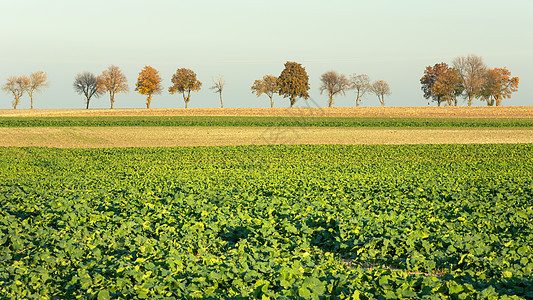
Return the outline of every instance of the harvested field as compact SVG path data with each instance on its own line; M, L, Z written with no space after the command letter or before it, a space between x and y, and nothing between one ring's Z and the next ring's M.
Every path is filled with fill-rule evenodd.
M430 128L426 129L380 128L327 128L305 127L266 128L248 127L95 127L63 127L57 128L41 127L39 128L0 128L0 146L11 146L24 147L28 146L70 148L132 147L161 147L184 146L254 145L283 144L456 144L519 143L533 143L533 129L526 128L516 129L512 128L500 129L474 128Z
M0 110L0 117L10 116L17 117L49 117L72 116L272 116L295 117L398 117L425 118L533 118L533 106L474 107L463 107L458 107L359 107L319 108L315 107L309 108L212 108L164 109L88 109L59 109L53 110L45 109L27 110Z

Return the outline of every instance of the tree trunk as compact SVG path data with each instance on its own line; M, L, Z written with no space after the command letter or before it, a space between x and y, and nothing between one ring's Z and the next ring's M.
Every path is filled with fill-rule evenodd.
M273 97L271 96L269 96L271 104L271 108L273 108Z
M468 106L470 107L472 105L473 97L474 96L468 95Z
M34 108L33 103L33 97L30 93L31 108L32 110Z
M185 108L188 108L188 101L185 101Z
M110 93L110 95L111 109L115 108L114 107L114 93Z
M329 103L328 107L331 108L333 104L334 100L333 102L333 98L331 94L329 97Z
M220 91L219 94L221 104L221 108L224 108L222 97L222 93L221 95L222 91Z
M87 98L86 105L86 109L89 109L89 104L90 100L88 99Z
M146 102L147 108L148 109L150 109L151 99L152 99L152 95L150 95L152 94L148 95Z
M290 99L290 107L292 108L295 102L295 96L291 96Z

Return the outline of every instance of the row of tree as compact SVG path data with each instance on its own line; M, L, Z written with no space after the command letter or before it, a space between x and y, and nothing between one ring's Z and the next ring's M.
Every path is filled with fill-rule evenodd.
M295 103L297 98L309 99L309 77L305 69L301 64L294 62L286 62L285 67L279 76L266 75L261 79L255 81L251 88L252 92L258 96L265 94L269 97L273 108L273 95L277 93L284 98L289 98L291 108ZM92 97L97 98L107 93L110 98L111 109L113 109L116 94L129 92L129 88L126 77L118 66L111 65L98 76L89 72L83 72L76 75L73 84L74 91L83 96L88 110ZM358 75L354 74L348 79L345 75L332 71L322 74L321 79L322 84L320 88L321 93L327 92L329 99L329 108L334 104L334 97L339 94L343 94L352 89L356 91L356 106L358 106L367 93L372 92L376 94L381 105L385 106L384 97L390 94L390 86L382 80L371 83L369 76L364 74ZM13 108L16 109L24 93L28 93L31 99L31 106L33 110L33 92L40 92L42 88L48 86L46 73L39 71L27 76L10 77L2 88L14 95ZM195 72L186 68L180 68L172 75L171 86L167 88L170 94L181 93L187 109L192 92L200 91L203 83L198 80ZM147 96L146 107L150 108L153 96L162 93L163 89L161 84L162 80L158 71L150 66L145 66L138 75L135 91ZM225 84L223 75L213 79L211 89L218 93L222 108L224 107L222 94Z
M41 92L43 88L48 86L49 84L47 81L47 74L41 70L36 72L32 73L28 76L24 75L20 76L12 76L8 78L6 83L2 86L2 90L12 94L14 98L12 102L13 109L16 109L20 102L21 98L26 92L30 98L31 105L31 109L33 109L33 98L35 93Z
M113 65L103 71L101 75L97 76L89 72L84 72L76 75L73 85L75 91L79 94L84 95L87 109L89 108L89 104L92 97L99 97L104 94L109 93L112 110L114 106L115 94L120 93L127 93L129 89L126 78L119 67ZM168 89L170 94L181 93L185 102L185 107L187 108L191 92L200 90L202 83L196 78L196 74L191 70L184 68L180 68L173 75L171 80L172 84ZM139 74L136 85L135 90L139 93L147 96L146 103L147 108L150 108L151 102L154 95L161 94L163 88L161 84L162 80L157 70L150 66L145 66ZM223 107L222 93L225 83L223 76L213 79L213 84L211 88L220 95L221 107Z
M429 66L424 70L424 74L420 81L425 98L437 102L438 106L444 103L457 106L458 102L457 97L462 96L467 100L468 106L472 105L474 99L479 99L486 102L488 106L500 106L504 98L511 98L512 93L518 91L519 77L511 77L511 72L505 68L496 68L490 69L484 64L481 57L474 55L468 55L455 58L452 63L451 67L444 62Z
M500 106L503 99L510 98L512 93L518 90L519 77L511 77L510 71L505 68L489 69L483 62L481 57L472 55L454 58L451 68L445 62L426 67L424 74L420 81L425 98L437 102L438 106L444 103L457 106L459 95L468 100L468 106L472 105L474 99L479 98L490 106ZM273 95L277 93L284 98L289 98L291 107L293 107L298 97L308 99L309 77L304 67L297 62L286 62L285 67L279 76L267 75L253 83L251 89L258 97L264 94L268 96L273 107ZM391 94L389 85L382 80L371 83L369 76L365 74L347 76L333 71L329 71L321 75L320 93L327 92L329 101L327 106L332 107L336 95L341 94L345 95L347 91L354 90L356 94L355 105L358 106L367 93L374 93L382 107L386 106L384 97ZM86 108L89 108L91 97L99 97L108 92L112 109L114 107L115 95L119 93L127 93L129 89L126 78L118 66L111 65L98 76L86 71L76 75L73 85L75 92L85 96ZM39 71L27 76L10 76L2 89L14 95L13 108L16 109L20 102L20 98L26 93L30 96L32 110L33 108L33 95L48 85L46 73ZM186 68L179 68L172 76L172 84L168 89L170 94L181 93L187 109L192 92L199 91L202 85L194 71ZM157 70L149 66L145 66L138 75L135 91L147 96L146 105L149 109L153 96L163 91L162 80ZM225 85L224 76L218 76L210 88L219 94L222 109L223 107L222 91Z
M356 90L356 98L355 102L357 107L368 92L372 92L377 96L380 103L383 107L385 105L384 96L391 94L389 85L382 80L371 83L369 75L363 74L352 74L349 80L346 75L340 74L334 71L329 71L321 75L321 79L320 93L327 92L328 96L328 107L332 107L334 103L334 98L337 94L341 94L345 95L348 90ZM258 97L264 94L268 96L272 107L273 107L273 95L277 93L285 97L290 95L291 90L286 87L294 86L296 87L303 86L307 79L303 74L296 78L296 83L292 84L287 84L287 75L282 72L279 78L272 75L265 75L262 79L256 80L251 88L253 93L255 93ZM294 103L294 98L291 98L291 108ZM296 72L288 72L292 75L297 74Z

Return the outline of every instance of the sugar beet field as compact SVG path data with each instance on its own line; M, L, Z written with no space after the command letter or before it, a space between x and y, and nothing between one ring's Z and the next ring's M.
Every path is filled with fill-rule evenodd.
M485 145L448 145L350 146L330 145L80 149L0 148L0 298L70 299L75 298L114 299L149 298L169 299L192 298L218 298L385 299L408 298L447 299L533 299L533 144L490 144Z

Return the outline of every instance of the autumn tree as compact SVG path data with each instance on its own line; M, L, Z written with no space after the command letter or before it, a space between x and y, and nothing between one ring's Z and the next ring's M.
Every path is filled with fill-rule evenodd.
M364 98L365 94L370 91L372 84L371 86L370 78L367 74L362 74L358 75L354 74L350 76L350 78L351 88L355 90L356 92L356 107L359 107L361 99Z
M171 95L177 92L182 93L183 98L185 102L185 108L187 108L190 100L190 95L191 91L200 91L202 83L196 78L196 73L189 69L183 68L179 68L176 72L172 77L171 82L174 84L168 88Z
M336 73L335 71L329 71L321 75L321 80L322 84L320 88L321 95L325 91L327 91L329 100L328 103L328 107L332 107L334 103L334 95L341 94L345 95L346 90L350 89L350 83L345 75Z
M505 68L493 68L495 69L488 70L485 76L485 80L484 84L482 88L482 98L486 101L488 106L500 106L503 99L507 98L511 98L511 93L518 91L519 77L511 77L511 72Z
M374 82L371 87L371 91L378 97L378 101L379 101L382 107L385 107L384 96L389 95L391 95L391 93L389 85L385 81L381 80Z
M434 93L433 88L435 84L439 79L449 68L446 63L439 63L432 66L428 66L425 68L423 77L419 80L422 86L421 88L424 94L424 99L431 99L436 102L439 107L444 100L442 93Z
M265 75L262 79L256 80L254 82L253 86L251 87L252 93L255 93L259 98L262 94L266 94L269 97L271 105L271 108L273 108L273 95L278 92L279 88L276 77L272 75Z
M220 100L221 104L221 108L225 107L223 105L222 92L226 82L225 81L224 77L221 75L216 78L212 79L212 87L211 85L210 89L214 90L215 93L219 93Z
M453 62L453 67L458 70L461 78L462 84L464 88L464 95L465 99L468 99L468 106L471 106L474 99L482 96L481 93L485 78L485 74L487 69L480 56L473 55L464 56L455 58Z
M47 81L47 74L42 71L38 71L33 73L29 76L29 84L26 90L30 98L31 108L32 110L34 106L33 103L33 96L35 92L40 93L44 87L46 87L49 85Z
M126 76L122 72L119 67L112 65L106 70L104 70L98 79L100 85L99 88L102 93L109 93L111 106L110 108L113 109L115 100L115 94L123 92L123 93L127 93L129 89L127 82Z
M99 88L100 84L98 79L100 78L89 72L84 72L76 75L74 80L73 87L76 93L80 94L85 96L86 109L89 109L89 105L90 101L93 96L97 98L101 96L104 92Z
M440 75L438 79L431 88L431 93L438 96L440 100L444 101L450 106L454 105L454 107L458 105L457 101L457 97L461 95L464 89L459 71L454 68L448 68L445 72Z
M162 90L161 84L162 80L159 75L157 70L149 66L145 66L141 71L138 78L135 91L137 91L143 95L147 95L146 105L149 110L151 101L154 94L160 94Z
M278 78L279 91L278 93L285 98L290 97L290 107L293 107L296 101L296 97L300 97L307 100L309 97L308 90L310 89L309 82L309 77L306 72L305 68L301 64L294 62L285 62L285 68L282 72Z
M20 102L20 99L27 90L30 84L30 79L26 76L12 76L8 78L7 77L7 81L2 88L5 92L13 94L14 99L12 103L13 108L16 109Z

